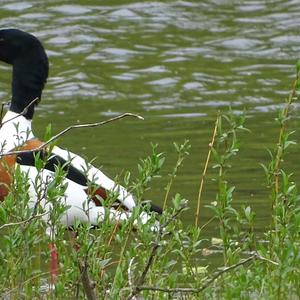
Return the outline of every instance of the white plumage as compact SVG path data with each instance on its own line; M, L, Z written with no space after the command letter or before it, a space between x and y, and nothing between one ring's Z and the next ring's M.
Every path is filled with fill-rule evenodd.
M69 164L87 176L87 179L95 185L100 186L106 190L117 193L118 199L128 210L122 212L112 208L106 209L101 206L97 206L94 202L90 200L85 190L88 187L79 184L67 178L63 180L62 184L67 186L64 194L59 200L64 205L69 207L61 218L61 222L67 226L71 226L76 220L84 222L88 222L93 225L97 225L105 218L105 212L109 213L109 219L114 222L120 222L126 220L131 216L131 212L136 205L133 197L126 189L109 178L105 174L95 167L87 162L81 157L73 153L58 147L54 146L50 155L56 155L71 163ZM31 122L21 115L8 111L2 121L3 125L0 131L0 145L2 154L12 151L18 147L23 145L27 141L35 138L32 131ZM38 177L38 181L47 188L46 184L53 180L54 173L46 169L39 171L33 166L23 165L19 165L21 171L27 175L30 185L29 194L30 192L30 203L33 207L38 199L36 188L36 181ZM51 209L51 205L45 198L39 202L47 212ZM147 213L140 214L141 222L146 223L149 217ZM50 214L44 216L45 222Z

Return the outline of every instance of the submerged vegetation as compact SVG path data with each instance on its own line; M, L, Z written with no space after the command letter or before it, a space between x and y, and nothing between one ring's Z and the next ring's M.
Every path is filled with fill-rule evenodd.
M137 224L133 222L139 214L140 206L136 208L131 219L120 227L104 219L99 227L91 230L87 224L75 224L76 238L58 222L66 208L55 199L62 196L65 188L62 182L64 174L63 168L57 168L55 180L48 184L46 189L38 179L35 185L40 199L46 198L51 207L51 224L56 233L50 237L45 234L46 225L42 219L44 213L39 200L33 208L28 208L28 185L26 176L16 169L14 175L14 186L0 208L0 298L9 299L137 299L141 296L146 299L300 299L300 251L300 196L291 175L281 167L288 147L294 144L291 138L292 134L287 128L292 103L297 97L299 65L292 89L283 109L279 111L277 119L279 137L274 149L269 150L270 162L261 164L266 176L266 186L269 191L269 201L272 218L269 227L262 233L255 232L255 214L250 205L237 208L235 204L235 187L230 184L228 175L232 162L239 153L239 134L248 130L244 127L245 117L231 112L218 114L215 128L201 182L197 207L201 210L201 196L206 174L209 170L208 164L216 170L214 178L217 191L216 198L209 206L213 214L213 219L218 221L219 237L211 241L221 254L221 263L215 270L203 262L202 258L216 251L209 248L205 227L199 219L199 211L192 212L184 195L177 194L170 200L172 185L182 164L189 153L190 145L188 141L174 145L178 157L166 187L165 198L160 200L165 209L159 220L161 226L157 229L155 216L146 224ZM120 181L141 201L153 178L159 176L165 157L153 144L151 156L141 160L138 166L138 175L134 180L127 171ZM55 242L60 258L60 271L55 287L51 286L47 266L49 258L48 242ZM180 218L182 211L191 216L190 225L183 224ZM36 156L36 167L42 171L44 162ZM110 200L114 201L114 195L110 195Z

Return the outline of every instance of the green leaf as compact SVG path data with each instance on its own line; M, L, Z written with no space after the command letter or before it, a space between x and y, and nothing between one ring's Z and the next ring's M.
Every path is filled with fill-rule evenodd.
M296 64L296 68L297 74L300 72L300 59L299 59Z
M6 223L7 219L7 214L5 209L1 204L0 206L0 222L2 223Z
M251 207L249 206L247 206L244 210L245 215L248 221L249 220L251 219Z

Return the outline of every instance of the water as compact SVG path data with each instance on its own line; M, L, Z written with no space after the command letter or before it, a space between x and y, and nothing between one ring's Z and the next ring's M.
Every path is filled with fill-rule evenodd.
M257 214L256 224L259 231L269 223L270 205L264 186L264 174L258 162L266 162L268 158L265 148L277 142L278 130L273 121L277 110L285 99L294 74L294 65L300 54L300 9L298 1L184 1L144 2L107 1L100 5L98 1L72 1L72 5L62 1L35 1L6 1L0 3L0 27L16 27L33 33L43 41L50 60L50 77L34 121L37 135L42 136L45 127L50 121L55 133L71 124L99 121L124 112L133 112L142 115L146 120L127 119L100 128L80 130L68 134L60 141L61 145L90 158L97 157L96 164L112 177L128 169L135 175L138 160L151 152L150 143L158 143L160 151L166 152L167 160L162 175L170 174L176 158L172 143L189 139L192 145L191 152L174 184L173 193L179 192L190 201L191 209L182 216L187 223L192 222L199 186L200 177L208 150L208 145L218 110L227 110L229 104L236 113L246 112L247 126L252 132L242 136L243 145L230 173L230 180L237 188L235 200L236 206L250 203ZM3 101L9 99L10 79L10 69L1 63L0 70L0 97ZM155 181L152 188L145 196L161 204L165 193L163 188L167 182L167 176ZM203 205L215 200L216 188L208 175L208 182L204 189ZM299 180L299 168L296 164L298 145L288 155L287 167L295 172L295 180ZM290 129L296 129L300 123L297 114L300 106L296 103ZM204 224L209 219L210 211L204 207L201 212L200 224ZM211 223L207 230L213 234L216 224Z

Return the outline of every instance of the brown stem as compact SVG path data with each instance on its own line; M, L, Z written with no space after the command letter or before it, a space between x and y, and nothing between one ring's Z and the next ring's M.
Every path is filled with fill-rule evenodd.
M32 215L32 216L25 220L19 222L7 223L1 226L0 225L0 230L1 230L8 227L13 226L15 226L29 223L33 220L41 217L47 214L48 214L48 212L44 212L46 213Z
M51 143L56 140L63 135L70 131L74 129L89 128L97 127L123 118L126 117L134 117L143 120L143 117L140 116L132 113L125 113L123 114L104 121L93 123L80 124L76 125L71 125L52 137L47 141L38 147L30 150L14 151L9 152L5 153L0 153L0 157L11 155L16 155L24 153L28 153L38 151L43 149Z
M141 275L137 282L136 288L135 286L127 299L128 300L132 299L140 292L139 287L143 285L145 281L146 276L156 256L157 251L161 244L161 240L165 229L172 221L176 219L178 215L182 212L182 210L186 208L188 202L184 202L174 213L164 224L162 224L158 232L156 240L153 244L149 257Z
M209 149L203 172L202 175L200 185L198 196L197 207L195 217L195 225L197 228L199 219L201 203L201 199L204 183L205 176L207 171L208 165L210 158L212 150L214 144L218 126L219 120L219 115L218 115L216 120L214 129L211 141L209 144Z
M88 266L86 260L84 263L82 260L78 259L78 264L81 275L82 282L85 293L88 300L95 300L97 299L95 291L95 284L90 278L88 272Z
M2 111L5 104L6 103L2 104L1 116L1 119L0 128L6 123L11 121L21 116L22 116L27 113L28 110L30 106L34 104L39 98L37 97L31 101L23 110L23 111L16 116L2 123Z
M220 271L216 273L201 286L202 287L196 288L185 287L177 288L170 288L166 287L166 288L161 287L149 286L140 285L135 287L136 292L140 292L144 290L152 291L156 291L168 293L172 294L173 293L192 293L197 294L202 292L206 289L213 283L222 275L250 262L251 261L257 259L268 262L274 264L278 264L268 259L266 259L257 254L255 254L235 264L225 268ZM130 299L132 298L127 298Z

